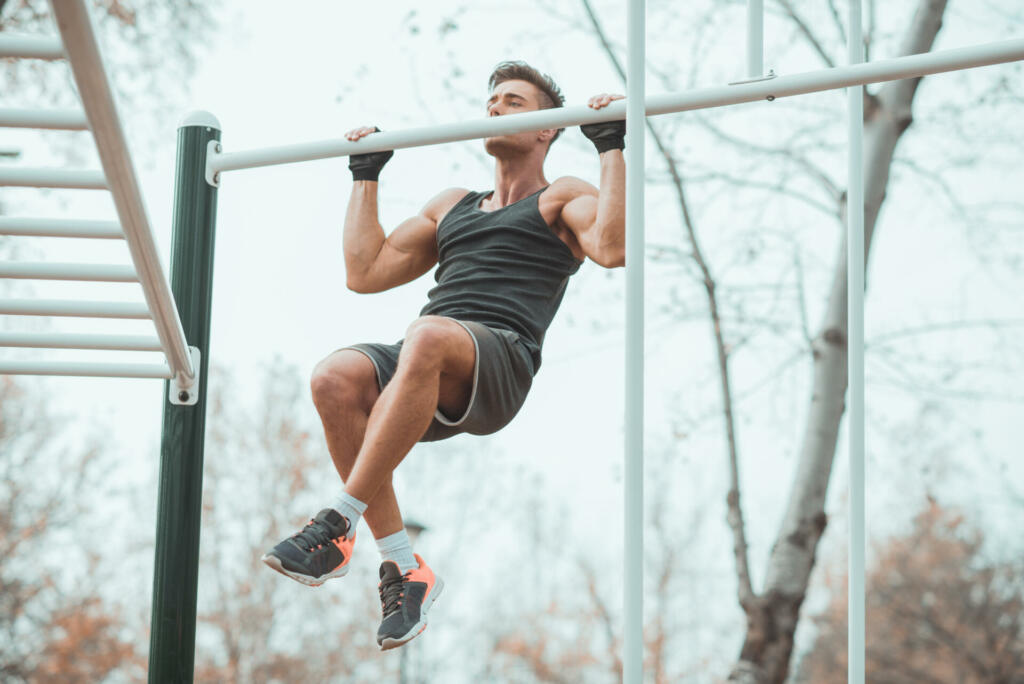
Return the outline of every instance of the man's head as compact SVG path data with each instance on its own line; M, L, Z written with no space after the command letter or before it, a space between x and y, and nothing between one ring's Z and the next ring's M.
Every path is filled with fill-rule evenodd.
M564 98L560 90L551 77L540 72L522 61L506 61L497 65L491 75L488 83L490 96L487 103L488 114L492 116L525 111L538 110L563 106ZM504 136L486 139L485 146L489 153L494 154L498 149L492 149L492 141L523 138L519 141L525 143L531 134L522 134L518 136ZM546 140L545 155L552 142L560 136L564 128L548 130L543 136ZM536 142L536 135L531 139Z

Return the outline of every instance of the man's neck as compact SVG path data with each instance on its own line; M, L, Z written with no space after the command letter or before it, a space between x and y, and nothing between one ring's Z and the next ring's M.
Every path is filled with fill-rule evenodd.
M496 159L494 192L484 204L491 210L498 209L510 205L527 197L548 185L543 172L542 160L539 164L536 159Z

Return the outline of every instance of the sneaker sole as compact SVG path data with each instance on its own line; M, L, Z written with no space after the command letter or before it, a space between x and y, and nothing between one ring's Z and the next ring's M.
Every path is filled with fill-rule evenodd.
M261 559L266 565L280 573L298 582L308 586L314 587L322 585L325 581L332 578L341 577L347 574L349 567L347 563L343 565L331 572L316 578L311 577L300 573L296 573L285 568L282 564L279 558L270 554L264 554Z
M434 602L444 589L444 582L440 578L435 576L435 584L430 594L426 599L421 609L421 619L405 635L400 638L385 638L379 645L381 651L392 649L400 646L410 641L424 631L427 625L427 614Z

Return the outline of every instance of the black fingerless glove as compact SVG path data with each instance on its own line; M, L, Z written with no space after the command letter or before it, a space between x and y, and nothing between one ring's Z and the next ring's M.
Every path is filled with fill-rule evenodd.
M626 120L597 123L580 125L581 132L593 142L599 154L611 149L625 149Z
M349 167L352 172L354 181L360 181L364 180L373 181L377 181L381 170L394 153L393 149L385 151L363 154L358 154L350 155L349 160ZM379 128L375 127L376 132L380 132Z

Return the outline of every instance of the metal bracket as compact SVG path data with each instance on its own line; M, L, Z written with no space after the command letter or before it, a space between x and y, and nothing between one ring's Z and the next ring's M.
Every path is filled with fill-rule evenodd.
M196 377L192 384L187 387L183 387L180 383L178 378L173 379L168 385L169 391L168 401L173 405L190 406L197 404L199 396L199 382L201 363L201 355L200 350L196 347L190 346L189 349Z
M205 172L205 178L208 184L214 187L219 187L219 173L212 172L210 166L210 159L222 153L222 146L220 142L216 140L210 140L207 146L207 150Z
M777 77L777 74L771 68L766 75L760 76L728 83L728 85L740 85L764 81L771 80Z

